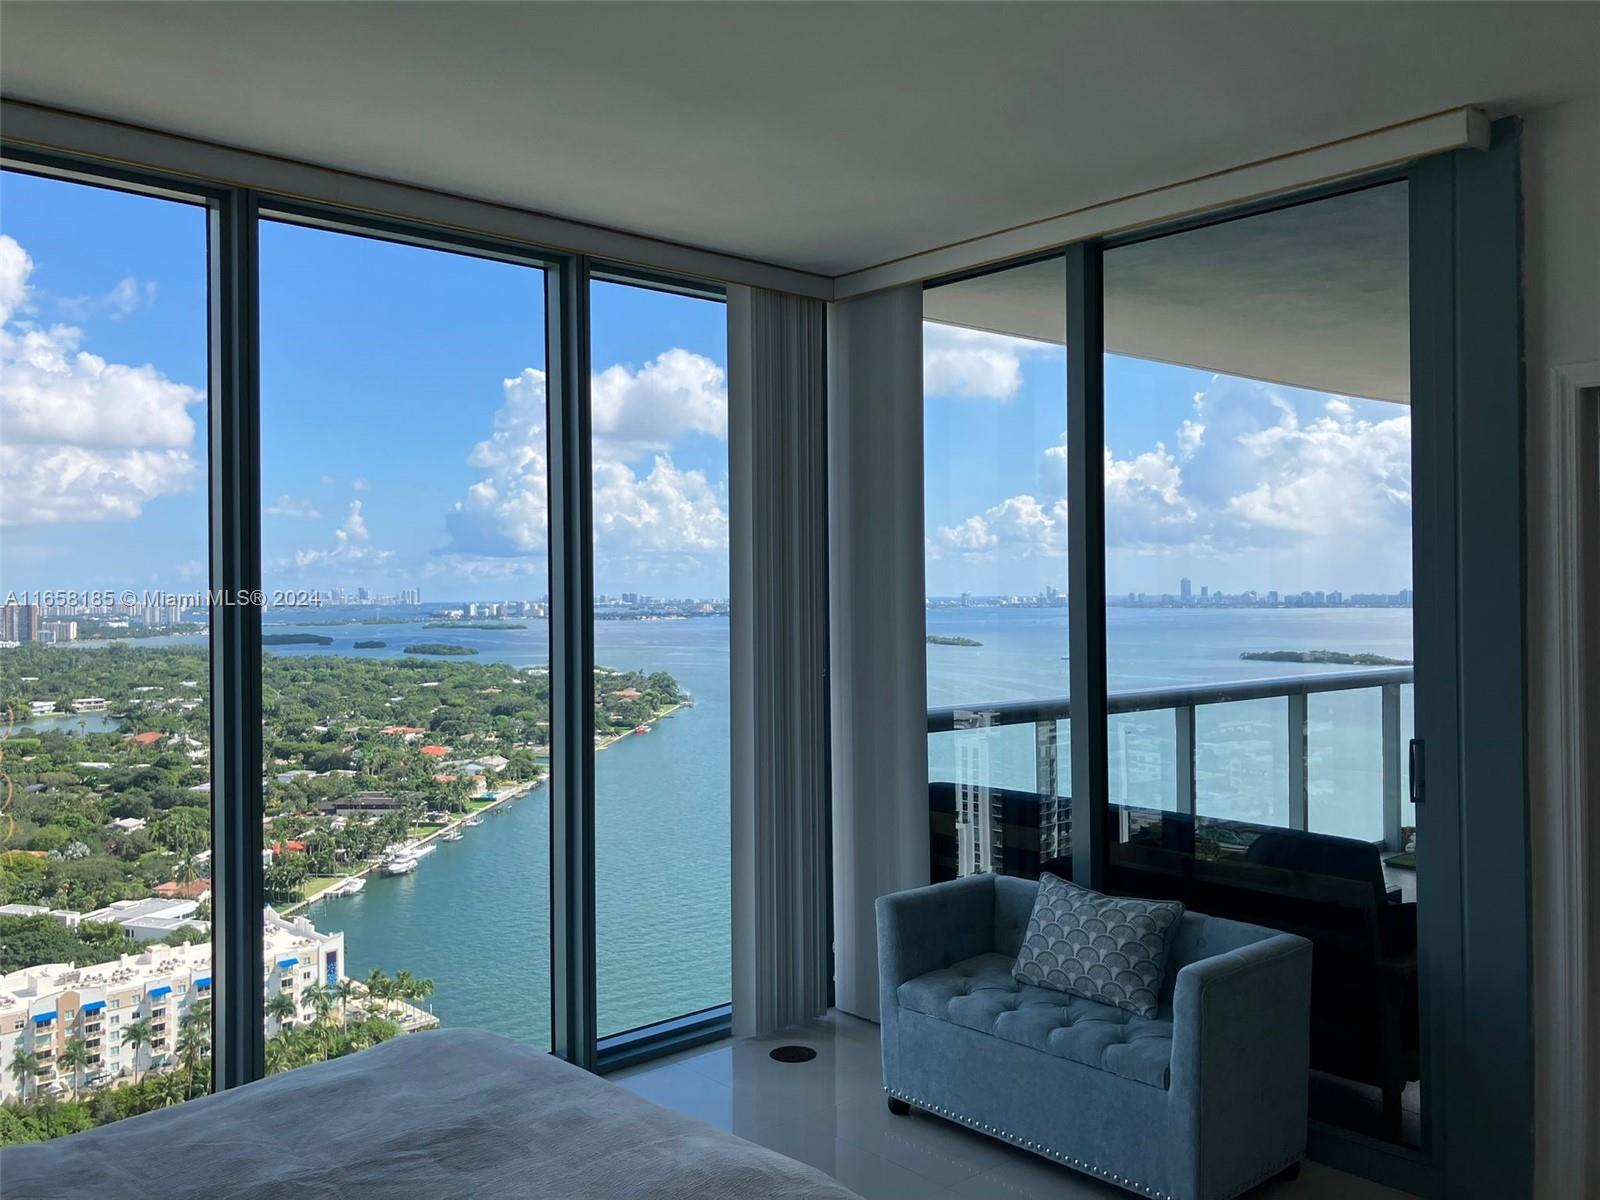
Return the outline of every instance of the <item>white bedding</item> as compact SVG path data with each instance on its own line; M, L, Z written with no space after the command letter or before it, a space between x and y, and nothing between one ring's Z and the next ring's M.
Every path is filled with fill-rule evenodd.
M452 1030L407 1035L361 1053L62 1139L0 1150L0 1195L9 1200L116 1198L164 1200L267 1200L437 1200L454 1197L574 1198L648 1197L663 1200L725 1200L772 1197L799 1200L851 1200L855 1195L813 1169L657 1105L545 1054L484 1031Z

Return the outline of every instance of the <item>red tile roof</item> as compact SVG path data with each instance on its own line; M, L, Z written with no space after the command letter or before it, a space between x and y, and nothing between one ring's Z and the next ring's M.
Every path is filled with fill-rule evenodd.
M452 752L449 747L438 745L425 745L420 748L422 754L437 758L446 756Z
M152 889L155 894L162 896L182 897L190 899L200 899L210 895L211 885L208 880L199 879L184 883L174 881L158 884Z
M132 735L127 739L140 746L148 746L159 743L165 736L162 732L150 731Z

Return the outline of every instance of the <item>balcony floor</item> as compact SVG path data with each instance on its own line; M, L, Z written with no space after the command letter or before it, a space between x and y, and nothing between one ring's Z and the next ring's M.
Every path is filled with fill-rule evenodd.
M836 1012L775 1039L738 1039L719 1042L613 1075L612 1079L647 1099L693 1116L816 1167L870 1200L1124 1200L1129 1194L947 1122L921 1114L903 1118L888 1113L882 1093L877 1025ZM1276 1184L1252 1193L1252 1200L1406 1200L1402 1193L1308 1162L1298 1182ZM798 1066L776 1063L767 1054L774 1044L799 1042L817 1049L817 1059Z

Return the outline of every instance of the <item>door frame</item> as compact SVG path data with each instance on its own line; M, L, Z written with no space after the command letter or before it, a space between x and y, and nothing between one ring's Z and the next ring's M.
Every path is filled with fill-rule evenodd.
M1409 187L1414 547L1414 590L1429 619L1416 625L1416 735L1422 747L1426 786L1418 813L1420 870L1429 900L1418 907L1424 1137L1420 1150L1313 1122L1309 1153L1320 1161L1425 1196L1502 1198L1530 1194L1533 1181L1533 1041L1527 753L1526 559L1521 264L1520 122L1513 118L1495 123L1489 148L1458 150L1306 191L1067 247L1067 330L1070 519L1069 554L1075 595L1104 594L1102 254L1109 249L1403 180ZM1107 721L1104 700L1105 605L1071 604L1069 610L1074 697L1084 696L1071 722L1074 823L1074 873L1091 888L1103 880Z

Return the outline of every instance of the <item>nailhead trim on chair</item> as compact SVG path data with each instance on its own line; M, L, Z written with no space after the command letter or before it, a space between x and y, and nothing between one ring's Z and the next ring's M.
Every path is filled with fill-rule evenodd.
M1058 1153L1036 1142L1022 1138L988 1124L896 1091L885 1086L884 1092L903 1102L1003 1140L1080 1171L1094 1175L1155 1200L1174 1200L1170 1195L1085 1161ZM1250 1188L1273 1177L1302 1159L1301 1155L1295 1154L1226 1194L1233 1196L1241 1195Z
M1174 1200L1169 1195L1144 1184L1126 1178L1086 1161L1060 1154L1041 1144L1021 1137L947 1109L895 1091L885 1087L886 1093L906 1103L1034 1152L1042 1156L1109 1181L1154 1200Z

